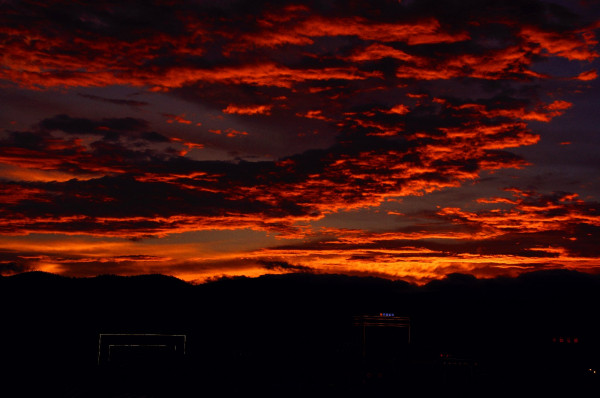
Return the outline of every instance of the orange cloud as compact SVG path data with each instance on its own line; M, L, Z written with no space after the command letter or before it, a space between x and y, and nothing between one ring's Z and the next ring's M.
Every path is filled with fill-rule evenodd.
M580 73L577 77L576 75L575 79L583 81L588 81L595 80L598 76L598 74L596 70L591 70Z
M323 115L322 110L311 110L304 113L296 113L296 116L303 117L311 119L316 119L326 121L331 121L333 120Z
M402 104L400 104L391 108L388 112L390 113L402 115L407 113L410 112L410 109L406 106Z
M171 141L180 143L185 146L187 150L196 149L201 149L205 147L205 145L200 143L189 142L179 138L173 137L172 136ZM185 156L186 151L185 153L181 154L181 156Z
M249 115L253 115L260 114L269 115L274 105L261 105L243 106L239 106L231 104L222 110L225 113L232 114Z
M326 246L318 248L298 246L294 247L276 248L261 250L256 255L274 260L285 261L301 264L320 273L340 273L352 275L368 275L393 279L400 279L419 284L423 284L456 272L470 274L480 278L503 276L515 276L524 272L542 269L565 269L592 270L597 269L597 264L593 258L573 256L565 256L562 250L555 248L540 248L540 254L553 253L552 257L533 257L529 255L488 255L464 253L458 254L449 254L442 252L408 246L400 249L345 247L338 249ZM534 254L533 250L529 253Z
M598 270L597 258L598 250L593 234L600 226L600 217L597 203L584 202L574 194L557 194L548 196L512 189L513 198L499 197L478 199L479 203L486 205L500 205L504 207L471 212L456 208L442 208L436 214L449 223L445 225L434 219L422 224L408 227L404 230L375 232L355 229L323 228L313 236L314 240L258 250L255 255L303 265L319 272L340 272L350 274L375 275L424 283L441 277L450 272L460 272L482 277L505 275L515 276L529 270L563 268L585 271Z
M176 122L181 124L185 124L189 125L192 124L192 121L185 119L185 114L180 115L166 114L164 115L168 117L167 122L168 123L172 123Z
M211 133L219 135L223 134L230 138L240 136L245 136L249 134L245 131L239 131L231 128L225 129L227 130L213 129L209 130Z
M553 197L546 197L539 195L534 195L517 190L513 190L514 200L496 198L490 199L480 199L480 203L506 203L514 205L508 209L496 209L479 212L466 212L456 208L442 208L438 214L458 222L472 222L484 225L488 228L504 233L509 231L528 232L542 232L555 230L559 231L570 225L584 224L596 226L600 226L600 215L596 214L594 208L588 209L582 201L578 199L577 195L565 194Z

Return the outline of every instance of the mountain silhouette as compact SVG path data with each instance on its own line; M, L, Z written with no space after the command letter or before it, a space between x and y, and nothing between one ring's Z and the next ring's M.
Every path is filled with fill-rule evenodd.
M422 286L379 278L338 275L293 274L224 278L196 286L165 275L118 276L106 275L90 278L69 278L41 272L31 272L0 278L0 293L3 303L1 356L10 366L6 377L23 388L40 388L44 391L80 391L105 397L128 388L132 394L152 391L155 396L172 396L176 384L180 396L207 389L227 393L293 391L309 393L311 389L334 394L384 394L400 386L421 395L441 393L463 395L483 391L505 391L518 385L530 386L523 394L563 388L571 392L599 386L594 371L599 369L600 327L596 306L600 299L600 276L570 271L539 271L512 278L477 279L469 275L453 274ZM178 362L152 360L158 350L144 352L149 366L121 364L121 368L98 365L99 334L125 334L184 335L186 340L185 356ZM404 329L368 328L364 334L353 322L354 316L382 314L410 317L410 345Z

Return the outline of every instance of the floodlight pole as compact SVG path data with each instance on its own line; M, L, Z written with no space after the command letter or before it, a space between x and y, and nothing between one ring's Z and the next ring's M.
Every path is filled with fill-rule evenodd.
M362 350L363 358L366 358L366 324L363 323L363 333Z

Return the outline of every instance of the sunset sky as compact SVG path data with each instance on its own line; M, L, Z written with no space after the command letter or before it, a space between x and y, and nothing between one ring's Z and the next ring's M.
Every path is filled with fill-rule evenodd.
M456 271L486 278L543 269L565 268L591 272L600 271L600 47L600 1L474 0L330 1L299 2L240 0L206 1L44 1L0 0L0 272L3 276L35 269L70 276L161 273L196 282L226 276L302 272L379 276L422 283Z

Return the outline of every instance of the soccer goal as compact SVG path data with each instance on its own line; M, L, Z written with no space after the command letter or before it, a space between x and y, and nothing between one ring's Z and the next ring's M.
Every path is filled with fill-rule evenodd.
M127 365L142 366L162 365L176 362L182 360L186 353L186 335L182 334L160 334L138 333L100 333L98 343L98 365Z

